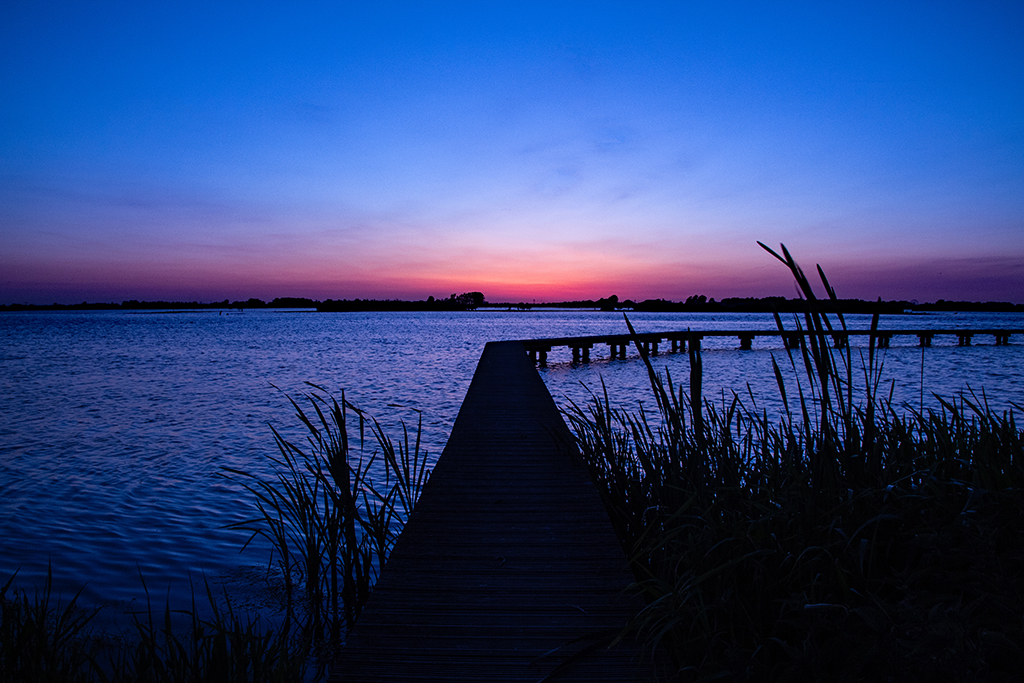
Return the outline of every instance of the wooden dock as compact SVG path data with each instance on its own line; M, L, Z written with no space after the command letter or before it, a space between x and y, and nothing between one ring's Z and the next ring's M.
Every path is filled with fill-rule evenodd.
M687 342L699 350L702 339L709 337L733 337L738 339L740 349L751 350L753 341L756 337L781 337L786 348L797 348L813 332L801 331L783 331L775 330L691 330L638 333L637 339L647 352L657 356L661 342L670 344L669 351L673 353L686 350ZM826 334L835 348L844 348L849 342L850 337L868 337L870 343L879 348L888 348L894 336L917 336L919 346L930 347L935 336L956 336L958 346L971 346L973 337L992 336L996 346L1008 345L1012 335L1024 334L1024 329L901 329L855 330L835 330ZM625 358L627 349L633 342L633 337L627 334L570 337L520 340L534 362L546 366L547 354L555 347L566 347L571 350L573 362L589 362L591 349L596 345L608 345L610 359Z
M331 680L349 683L377 681L650 681L652 669L630 639L608 649L608 643L643 605L625 590L633 579L600 497L579 458L563 419L520 342L487 343L448 442L370 598L332 670Z

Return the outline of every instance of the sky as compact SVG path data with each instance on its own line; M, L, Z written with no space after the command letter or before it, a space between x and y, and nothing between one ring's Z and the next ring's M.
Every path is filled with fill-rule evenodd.
M63 303L158 299L212 301L274 297L420 299L477 290L493 301L558 301L618 296L623 299L797 295L788 272L756 244L786 245L808 273L819 263L842 298L1024 302L1024 2L867 2L475 3L65 2L6 0L0 6L0 303Z

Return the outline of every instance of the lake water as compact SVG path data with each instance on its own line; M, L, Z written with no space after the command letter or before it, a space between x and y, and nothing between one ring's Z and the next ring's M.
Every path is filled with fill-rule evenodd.
M213 312L0 312L0 585L17 570L19 586L42 583L51 562L56 587L68 595L84 585L83 602L130 604L143 598L140 572L155 595L183 605L191 576L226 583L233 595L241 595L268 563L268 549L257 544L239 555L245 535L223 527L250 515L251 497L216 474L224 466L265 473L265 456L276 452L268 422L289 434L301 434L284 392L297 396L312 381L348 399L394 429L423 416L425 446L433 459L440 455L486 340L626 333L621 313L553 310L438 313L326 313L266 310ZM915 407L935 405L931 392L949 397L968 388L983 390L997 410L1024 401L1024 339L1016 335L1006 347L994 347L992 338L977 337L971 347L956 347L954 337L939 337L922 353L915 337L895 338L885 354L885 377L895 382L895 399ZM702 350L706 396L747 395L747 384L757 403L777 412L781 406L770 360L773 353L785 370L788 364L780 339L757 339L751 351L738 351L736 338L707 338ZM627 360L608 361L607 347L595 347L590 365L573 366L567 349L554 350L541 374L558 403L581 402L604 381L617 404L652 406L645 370L633 351ZM771 316L752 314L715 315L630 313L637 331L776 328ZM882 329L1024 327L1024 316L964 313L883 317ZM688 355L663 353L654 364L684 382L688 375ZM868 317L849 316L850 327L868 328ZM853 339L857 359L866 339Z

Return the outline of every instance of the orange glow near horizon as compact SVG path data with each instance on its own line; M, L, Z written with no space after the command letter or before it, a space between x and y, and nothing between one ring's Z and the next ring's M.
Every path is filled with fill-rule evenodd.
M267 301L277 297L305 297L319 300L364 298L417 300L479 290L492 302L549 302L596 299L616 294L621 300L659 298L680 301L696 293L719 299L730 297L798 296L786 269L755 245L744 258L716 259L691 253L691 259L675 258L675 251L596 243L583 246L551 245L489 251L473 245L447 251L440 248L411 249L385 259L362 248L340 256L336 250L320 250L319 255L298 250L272 258L258 250L233 255L211 254L201 258L180 250L175 258L118 258L103 257L51 259L47 263L15 262L4 269L8 279L46 293L33 298L0 303L35 303L118 302L126 299L199 301L242 300L252 297ZM1021 267L1011 256L1002 260L986 259L874 262L839 259L827 253L821 260L804 259L796 248L795 255L815 283L815 264L820 261L841 298L922 300L950 299L1020 301L1024 291L1002 287L1002 297L983 297L995 282L1019 279ZM951 276L960 289L951 289L942 275Z

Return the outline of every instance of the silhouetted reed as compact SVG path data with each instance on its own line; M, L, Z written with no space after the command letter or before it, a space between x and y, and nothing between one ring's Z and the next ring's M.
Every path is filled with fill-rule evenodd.
M118 636L96 635L91 623L98 610L81 610L77 595L64 605L52 593L52 578L32 596L12 588L14 576L0 590L0 681L128 681L150 683L189 681L305 681L322 679L346 629L354 623L428 477L426 453L420 450L421 418L413 437L403 421L401 439L389 438L381 424L342 398L336 401L320 387L311 384L312 391L290 402L306 432L305 443L295 443L271 426L278 453L268 456L273 469L269 477L226 467L221 474L253 494L256 516L230 526L250 533L243 549L258 535L270 540L285 602L285 615L269 619L235 610L228 595L216 595L204 579L205 597L197 602L194 585L189 609L156 608L148 600L144 610L134 613L129 631ZM358 418L361 443L367 423L377 447L370 455L352 448L347 421L350 415Z
M807 337L773 366L785 413L775 419L738 394L718 405L701 396L699 355L692 347L689 392L656 373L640 342L636 345L648 370L659 414L630 413L613 406L606 389L588 405L572 407L568 415L579 446L602 493L647 605L631 625L650 647L663 647L676 664L679 680L1012 680L1024 662L1024 593L1019 578L1024 568L1024 438L1011 410L998 415L974 395L940 401L937 411L899 409L881 386L882 361L872 342L858 368L848 344L838 349L827 342L847 327L841 315L833 321L819 311L807 278L783 246L782 255L769 250L791 270L807 302L807 311L794 322ZM822 282L831 299L836 295L819 267Z
M97 650L85 635L97 610L86 611L78 608L77 603L80 592L65 604L52 594L52 570L48 567L47 577L42 588L37 590L31 600L26 593L12 590L13 575L0 590L0 681L89 681Z
M220 597L215 596L208 582L204 581L206 616L202 617L193 584L191 608L173 611L167 603L161 613L150 602L148 588L146 610L133 614L132 629L112 648L108 646L97 670L99 680L132 681L140 683L171 683L181 681L259 681L290 682L322 677L324 667L320 663L315 676L309 676L311 662L309 642L307 634L294 632L289 621L277 626L268 625L257 615L236 612L227 593Z
M377 420L369 417L342 397L341 401L325 396L321 387L310 385L315 390L303 396L303 405L289 397L297 417L306 430L306 444L294 444L272 427L279 456L268 456L274 467L274 476L264 479L243 470L224 468L227 475L253 494L258 515L230 527L250 532L250 539L260 535L271 542L284 583L289 619L298 616L317 644L328 636L334 648L340 644L342 631L355 622L399 533L414 506L428 476L425 455L420 449L421 419L413 442L403 422L403 438L396 443L386 434ZM353 458L347 423L349 412L359 420L361 440L367 421L380 451ZM375 470L384 473L383 482L372 480ZM384 458L379 468L378 453ZM302 603L295 599L301 591Z

